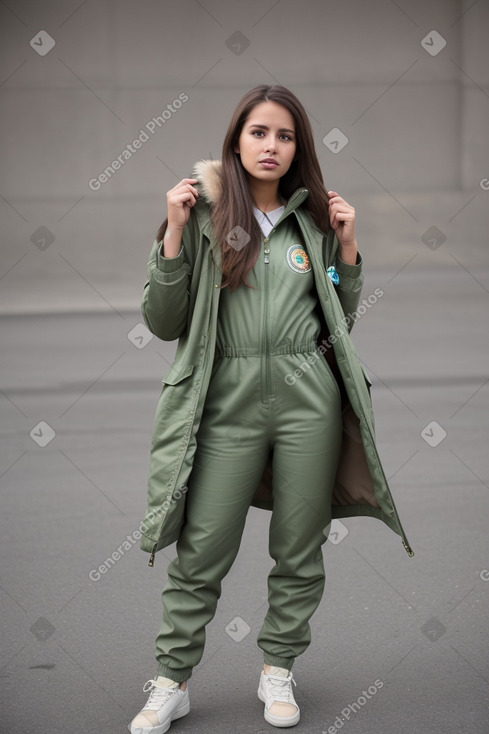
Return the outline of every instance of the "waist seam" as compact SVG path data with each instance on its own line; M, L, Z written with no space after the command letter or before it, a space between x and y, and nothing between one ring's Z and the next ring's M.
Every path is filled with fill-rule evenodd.
M310 339L294 344L288 344L272 347L267 351L270 356L278 355L299 353L315 351L319 348L315 339ZM225 345L216 348L215 352L217 356L230 357L260 357L265 356L263 352L254 347L240 347Z

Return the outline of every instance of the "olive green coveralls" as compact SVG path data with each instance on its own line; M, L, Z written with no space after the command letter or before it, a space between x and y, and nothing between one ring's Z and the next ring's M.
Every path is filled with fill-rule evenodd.
M196 450L186 498L186 519L177 543L177 557L168 564L168 579L162 593L163 617L156 643L157 674L182 682L188 679L204 654L205 626L214 618L222 583L238 552L251 499L263 472L268 454L273 449L273 490L274 502L269 531L269 552L275 563L268 577L268 597L269 607L257 639L265 663L291 669L295 658L306 650L311 640L309 621L322 599L325 580L322 549L331 521L331 496L339 454L342 430L340 389L324 357L318 350L316 340L320 331L314 277L293 211L282 217L284 206L266 214L274 226L255 208L255 214L265 234L260 255L247 277L254 289L241 285L232 293L225 287L220 295L216 349L211 379L198 432ZM290 377L302 363L302 378Z

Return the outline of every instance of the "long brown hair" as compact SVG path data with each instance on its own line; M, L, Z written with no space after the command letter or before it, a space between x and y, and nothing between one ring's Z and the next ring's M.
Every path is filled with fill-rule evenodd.
M278 191L287 201L297 188L304 187L308 189L308 196L302 205L309 211L316 226L325 233L330 229L329 214L329 198L323 182L321 170L315 150L313 135L308 117L298 98L288 89L279 85L259 85L247 92L238 103L230 122L223 143L221 160L222 164L221 193L219 200L211 205L211 215L214 232L221 251L222 287L229 286L232 292L242 283L251 288L245 277L257 260L260 251L262 234L253 212L253 203L245 171L239 155L235 151L244 124L255 106L263 102L271 101L280 104L290 112L295 122L296 146L295 156L288 171L280 178ZM237 249L227 242L227 236L238 225L251 237L246 246ZM157 233L163 234L165 222Z

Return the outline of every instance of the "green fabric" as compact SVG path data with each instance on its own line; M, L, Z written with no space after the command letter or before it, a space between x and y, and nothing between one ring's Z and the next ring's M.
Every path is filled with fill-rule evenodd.
M341 440L341 399L337 383L324 357L318 359L314 368L291 387L282 377L296 368L318 348L312 339L308 351L291 351L287 354L217 357L199 430L199 441L186 503L186 521L176 546L177 556L167 566L168 580L162 592L163 618L156 642L157 673L181 682L187 680L204 653L205 626L213 619L221 592L221 582L230 569L239 549L246 518L254 490L265 464L270 446L274 447L274 505L269 534L269 552L275 563L268 576L268 609L257 637L265 662L290 669L295 658L306 650L311 641L310 618L320 603L324 588L323 544L327 538L331 522L331 497ZM239 618L229 625L229 635L236 641L248 633L245 621ZM264 391L261 376L265 360L270 370L269 390Z
M141 548L153 554L178 539L184 522L187 487L197 446L197 435L209 385L215 355L221 279L219 248L213 236L208 205L201 197L192 209L188 224L184 227L181 250L175 259L162 257L159 251L161 243L153 241L148 264L148 277L144 290L141 307L144 320L151 332L163 340L179 339L174 363L162 380L162 388L155 415L150 456L147 510L142 529ZM338 255L339 243L332 230L326 235L316 227L307 211L301 206L308 194L307 189L298 189L290 199L282 216L292 215L310 259L320 306L330 333L338 334L333 345L336 361L352 409L359 422L362 443L375 491L377 507L362 501L332 507L332 517L368 516L380 519L402 538L406 550L412 554L401 524L375 445L374 419L368 380L349 334L353 324L351 319L345 328L344 317L355 312L359 304L363 282L362 259L359 254L356 265L343 264ZM339 285L335 287L325 271L329 265L334 265L340 277ZM281 229L277 228L273 241L274 247L281 248ZM271 509L273 504L255 499L252 506Z

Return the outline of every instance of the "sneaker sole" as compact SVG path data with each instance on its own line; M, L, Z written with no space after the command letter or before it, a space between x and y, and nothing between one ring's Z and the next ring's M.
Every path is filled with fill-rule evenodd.
M171 716L163 723L154 727L132 727L130 722L128 726L129 731L133 734L165 734L170 728L172 721L179 719L189 713L190 707L189 700L183 706L175 710Z
M266 721L276 727L285 728L295 726L299 722L300 718L300 711L298 707L296 714L291 717L279 717L269 713L266 708L266 698L259 687L257 693L259 699L265 704L264 713L264 717Z

